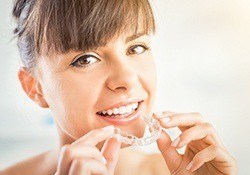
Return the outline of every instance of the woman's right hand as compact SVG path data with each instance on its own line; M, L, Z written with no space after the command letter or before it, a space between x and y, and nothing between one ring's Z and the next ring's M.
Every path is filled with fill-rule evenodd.
M72 143L68 145L64 145L61 149L57 166L57 171L55 175L91 175L95 174L108 175L113 175L117 163L118 157L118 153L120 149L121 143L114 138L110 138L114 132L114 126L110 126L94 130L91 131L79 139ZM106 140L103 146L101 152L96 146L98 143L103 141Z

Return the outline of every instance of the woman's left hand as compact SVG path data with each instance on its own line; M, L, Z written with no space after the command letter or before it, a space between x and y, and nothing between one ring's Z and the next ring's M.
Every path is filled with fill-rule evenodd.
M237 175L237 163L235 159L231 156L222 143L217 134L214 128L211 124L205 122L200 113L178 113L166 111L159 115L154 114L153 116L159 121L163 128L167 128L178 127L182 132L179 137L172 142L170 138L166 132L162 131L161 137L157 141L158 147L161 152L170 171L174 175L196 175L200 174L213 175ZM185 153L183 155L178 153L176 149L181 148L186 145Z

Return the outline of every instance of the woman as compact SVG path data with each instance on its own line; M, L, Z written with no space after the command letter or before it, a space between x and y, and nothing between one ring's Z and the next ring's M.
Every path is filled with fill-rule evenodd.
M187 174L209 174L213 175L226 174L237 174L237 167L235 159L230 155L218 137L212 125L205 122L199 113L178 113L167 111L153 115L165 129L178 126L182 133L177 139L172 142L167 133L163 132L157 142L161 154L148 155L133 151L126 145L111 137L116 127L140 137L144 134L145 125L138 116L147 114L152 111L156 92L156 71L150 43L150 39L155 32L155 22L150 3L146 0L27 0L17 0L14 5L13 14L17 21L18 25L14 32L18 38L18 46L24 66L18 72L19 80L25 92L36 104L43 108L50 108L56 124L60 141L58 148L20 162L6 169L2 174L55 174L59 175L102 174L116 175L135 174L174 174L178 175ZM187 145L184 155L180 155L176 149Z

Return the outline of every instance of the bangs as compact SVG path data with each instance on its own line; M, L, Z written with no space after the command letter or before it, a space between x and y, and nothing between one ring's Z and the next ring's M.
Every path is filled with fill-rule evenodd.
M155 33L155 22L151 4L146 0L39 0L37 2L34 14L36 20L29 20L34 22L33 26L34 44L35 50L37 54L47 54L55 52L60 54L65 53L70 50L81 51L93 50L106 45L110 40L118 37L124 33L135 34L143 32L143 33L148 34Z

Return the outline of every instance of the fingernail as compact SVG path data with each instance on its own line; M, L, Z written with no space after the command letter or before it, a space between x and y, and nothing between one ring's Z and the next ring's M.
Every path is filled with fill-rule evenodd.
M103 128L101 129L105 131L110 131L114 130L114 126L112 125L108 125L110 126L107 126Z
M168 123L170 121L170 117L164 117L166 118L162 118L161 121L164 123Z
M178 144L180 140L180 137L178 137L172 142L171 146L176 147L177 147Z
M102 163L106 164L107 162L105 158L103 156L101 160L102 162Z
M191 161L186 168L186 170L189 170L187 171L191 170L191 169L193 165L193 161Z

